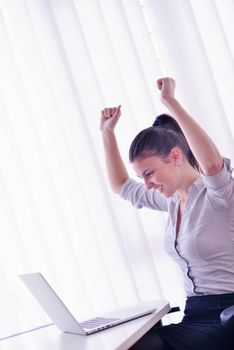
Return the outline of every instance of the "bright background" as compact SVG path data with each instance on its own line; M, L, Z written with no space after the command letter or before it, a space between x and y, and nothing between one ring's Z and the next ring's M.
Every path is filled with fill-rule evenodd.
M19 279L18 274L37 271L42 272L65 302L80 319L123 305L158 298L168 299L172 305L184 305L183 283L178 268L163 251L163 232L166 218L165 214L143 209L138 211L112 193L107 180L99 124L100 110L106 106L122 105L122 117L116 130L121 152L130 175L135 177L128 160L128 149L132 139L138 131L151 125L156 115L166 111L159 101L155 80L163 76L173 76L177 82L177 96L185 107L213 138L224 156L234 159L234 78L234 0L21 0L0 0L0 262L0 338L44 324L50 321ZM180 319L181 313L168 320Z

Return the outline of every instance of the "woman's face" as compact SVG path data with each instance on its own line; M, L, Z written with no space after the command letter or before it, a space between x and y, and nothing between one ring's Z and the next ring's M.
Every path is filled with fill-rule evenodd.
M135 171L138 176L143 179L147 188L149 189L153 188L156 189L166 197L171 197L175 193L179 186L181 173L179 165L180 159L179 159L171 154L165 159L163 159L155 155L142 158L136 158L132 164Z

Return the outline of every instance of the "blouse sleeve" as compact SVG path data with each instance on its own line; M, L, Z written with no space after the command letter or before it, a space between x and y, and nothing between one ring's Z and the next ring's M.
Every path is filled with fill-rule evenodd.
M221 208L225 208L229 205L230 201L233 201L234 197L234 180L232 176L232 169L230 164L231 164L230 160L226 158L224 158L224 162L222 170L217 174L213 176L209 176L201 175L203 179L203 181L207 189L207 193L212 203L217 207Z
M135 181L135 180L131 179L127 179L125 183L123 185L119 193L119 194L122 198L131 202L134 207L140 208L145 207L149 208L163 211L167 211L168 209L168 202L167 198L160 194L157 190L153 189L147 189L144 184Z

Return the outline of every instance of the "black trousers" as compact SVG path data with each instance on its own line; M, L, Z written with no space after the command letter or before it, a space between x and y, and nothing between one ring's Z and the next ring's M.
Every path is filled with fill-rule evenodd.
M234 293L227 294L199 296L189 297L186 302L184 313L184 316L181 322L177 324L171 324L167 326L158 327L154 326L139 342L144 350L157 350L157 347L153 346L152 345L154 337L156 338L160 337L163 342L163 350L234 350L234 329L230 329L221 325L220 320L220 313L226 308L234 304Z

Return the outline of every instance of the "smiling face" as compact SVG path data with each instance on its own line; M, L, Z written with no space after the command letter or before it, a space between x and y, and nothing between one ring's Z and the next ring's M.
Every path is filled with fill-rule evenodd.
M152 188L156 189L166 197L171 197L178 189L180 185L181 181L182 173L181 166L181 152L175 147L170 153L168 157L162 159L156 155L149 156L136 158L132 163L134 169L137 175L144 180L145 184L148 189Z

